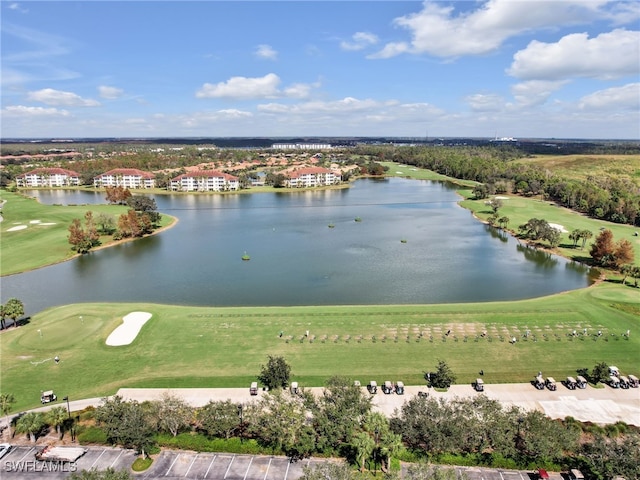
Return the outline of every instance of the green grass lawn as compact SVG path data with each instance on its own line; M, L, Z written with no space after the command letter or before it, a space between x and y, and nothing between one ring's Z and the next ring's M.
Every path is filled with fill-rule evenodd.
M559 379L572 374L580 367L592 368L599 360L616 365L625 373L640 373L640 296L637 289L606 283L592 288L526 301L466 304L381 306L211 308L140 304L80 304L51 308L35 315L27 325L2 332L0 339L2 355L2 392L12 392L18 400L13 411L38 406L40 391L52 389L61 397L80 398L109 395L121 387L244 387L254 380L268 354L283 355L292 366L293 379L307 386L321 385L334 373L366 381L402 380L407 384L424 384L423 372L434 369L439 358L447 361L458 376L458 383L471 382L483 368L486 383L530 381L538 370ZM108 347L104 341L131 311L146 311L154 314L130 346ZM587 327L588 336L571 337L573 330L580 332ZM518 340L514 345L508 342L514 335ZM58 354L61 360L57 365L52 359ZM621 335L630 329L630 338ZM599 330L604 334L600 337L593 336ZM529 339L522 337L529 330Z
M74 218L84 219L85 211L92 210L95 219L97 214L103 212L112 214L115 218L128 210L127 206L103 205L53 206L40 204L37 200L3 190L0 195L0 199L6 201L2 209L3 220L0 224L0 275L14 274L60 262L73 257L75 253L68 242L68 228ZM161 226L169 225L175 221L174 217L162 215ZM112 241L110 236L101 237L104 246ZM20 225L27 227L21 230L9 230Z

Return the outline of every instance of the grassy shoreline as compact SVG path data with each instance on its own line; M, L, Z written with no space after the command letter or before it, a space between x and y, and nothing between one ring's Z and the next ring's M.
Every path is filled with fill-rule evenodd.
M636 289L607 282L592 287L536 299L518 301L459 304L295 307L191 307L142 303L126 304L92 303L52 307L33 316L27 325L3 331L0 337L2 356L2 390L16 395L15 411L38 405L40 391L51 389L74 398L87 398L114 394L120 387L244 387L254 380L268 354L284 356L292 366L293 379L305 386L319 386L334 373L363 381L403 380L407 384L424 384L423 373L434 368L440 358L446 360L458 377L457 383L470 383L483 368L486 383L528 382L539 369L559 379L575 374L576 368L591 368L599 361L617 365L624 373L640 373L639 296ZM153 315L130 346L108 347L105 339L122 322L122 317L133 311L147 311ZM587 327L588 335L573 337L573 330L580 332ZM52 362L55 355L60 356L60 364Z

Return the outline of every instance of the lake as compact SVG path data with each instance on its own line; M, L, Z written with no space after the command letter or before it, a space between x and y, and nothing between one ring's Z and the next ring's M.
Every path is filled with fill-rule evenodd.
M346 305L353 304L413 304L490 301L531 298L589 286L589 267L521 245L517 240L474 219L471 213L456 204L460 199L451 184L396 178L379 180L361 178L345 189L294 192L218 195L154 195L159 211L179 218L177 225L159 234L85 255L64 263L2 278L2 301L12 297L21 298L29 315L55 305L85 302L145 302L208 306ZM45 204L79 204L104 203L104 193L45 190L28 192ZM248 262L241 259L245 252L252 258Z

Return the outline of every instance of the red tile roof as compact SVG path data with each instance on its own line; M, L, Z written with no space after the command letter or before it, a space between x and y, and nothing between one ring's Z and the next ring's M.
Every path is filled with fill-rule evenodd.
M303 175L314 174L326 174L333 173L332 170L321 167L306 167L295 170L289 174L289 178L295 178L299 177Z
M221 177L229 181L233 181L238 180L238 177L225 173L214 170L203 170L199 171L194 171L183 174L176 177L170 181L178 181L184 178L192 178L199 177L212 178Z
M155 178L155 175L149 172L145 172L138 169L118 168L119 169L114 169L97 176L96 179L103 176L116 175L139 176L145 178Z
M62 175L66 175L70 177L79 177L78 173L73 171L61 168L57 168L53 167L54 168L38 168L28 172L18 175L18 177L24 177L27 175L37 175L46 174L50 175L55 174Z

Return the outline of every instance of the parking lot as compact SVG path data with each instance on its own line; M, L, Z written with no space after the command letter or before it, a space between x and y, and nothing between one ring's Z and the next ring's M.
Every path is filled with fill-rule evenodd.
M239 455L224 453L203 453L172 451L163 451L155 460L151 468L145 472L135 475L136 478L150 480L204 479L225 480L296 480L302 476L304 466L310 466L325 461L324 459L307 459L292 463L285 457ZM1 478L15 480L32 480L38 478L44 478L53 480L66 478L74 471L88 470L92 469L103 470L110 468L129 471L136 456L132 450L115 448L93 447L74 464L55 464L49 465L45 462L35 462L34 457L37 448L24 446L15 446L2 460ZM532 472L463 467L455 467L460 472L465 472L470 480L534 480L538 477ZM562 480L561 474L550 474L551 479ZM407 470L407 465L403 465L403 471Z

